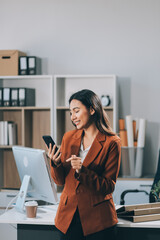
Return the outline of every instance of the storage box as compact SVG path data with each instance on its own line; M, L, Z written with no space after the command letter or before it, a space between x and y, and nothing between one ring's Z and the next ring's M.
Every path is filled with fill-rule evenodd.
M18 75L19 63L19 56L25 56L27 55L23 52L21 52L17 50L0 50L0 75L3 76L11 76Z

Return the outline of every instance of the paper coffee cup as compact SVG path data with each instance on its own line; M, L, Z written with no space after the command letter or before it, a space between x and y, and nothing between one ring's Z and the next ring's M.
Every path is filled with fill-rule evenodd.
M36 218L36 216L38 204L36 201L27 201L29 202L25 202L25 205L27 218Z

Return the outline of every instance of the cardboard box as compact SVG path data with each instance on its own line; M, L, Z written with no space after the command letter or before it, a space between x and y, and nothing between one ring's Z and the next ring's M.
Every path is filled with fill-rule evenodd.
M26 53L18 51L19 50L0 50L0 75L3 76L11 76L18 75L19 63L19 56L26 56Z

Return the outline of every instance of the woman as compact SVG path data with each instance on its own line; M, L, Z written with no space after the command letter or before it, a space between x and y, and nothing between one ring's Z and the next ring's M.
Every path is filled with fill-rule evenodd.
M96 94L89 90L85 89L77 92L71 96L69 100L71 120L77 129L65 133L62 142L61 147L55 154L55 146L48 149L48 155L51 160L51 175L57 185L64 185L64 186L55 220L55 225L59 231L60 239L92 240L96 239L115 239L115 227L117 223L117 217L112 197L120 165L120 155L121 149L120 140L111 129L106 115L102 107L100 100Z

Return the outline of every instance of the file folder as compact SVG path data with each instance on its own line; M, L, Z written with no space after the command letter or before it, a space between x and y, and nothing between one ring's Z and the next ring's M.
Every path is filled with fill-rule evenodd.
M17 143L17 126L15 122L9 121L8 124L8 141L9 145L16 145Z
M19 75L27 75L27 57L26 56L23 56L19 57Z
M28 63L28 75L34 75L41 74L41 59L37 57L33 56L29 56L27 57Z
M35 89L25 88L19 88L19 106L35 106Z
M4 89L3 87L3 105L6 106L10 106L10 88L5 87Z
M3 106L3 88L0 88L0 107Z
M18 106L19 102L19 89L17 88L11 88L11 106Z
M0 145L4 145L4 131L3 128L4 130L3 122L5 121L0 121Z
M3 121L3 128L4 134L3 132L4 136L3 135L4 138L4 142L3 143L4 145L8 145L8 122L7 121Z

